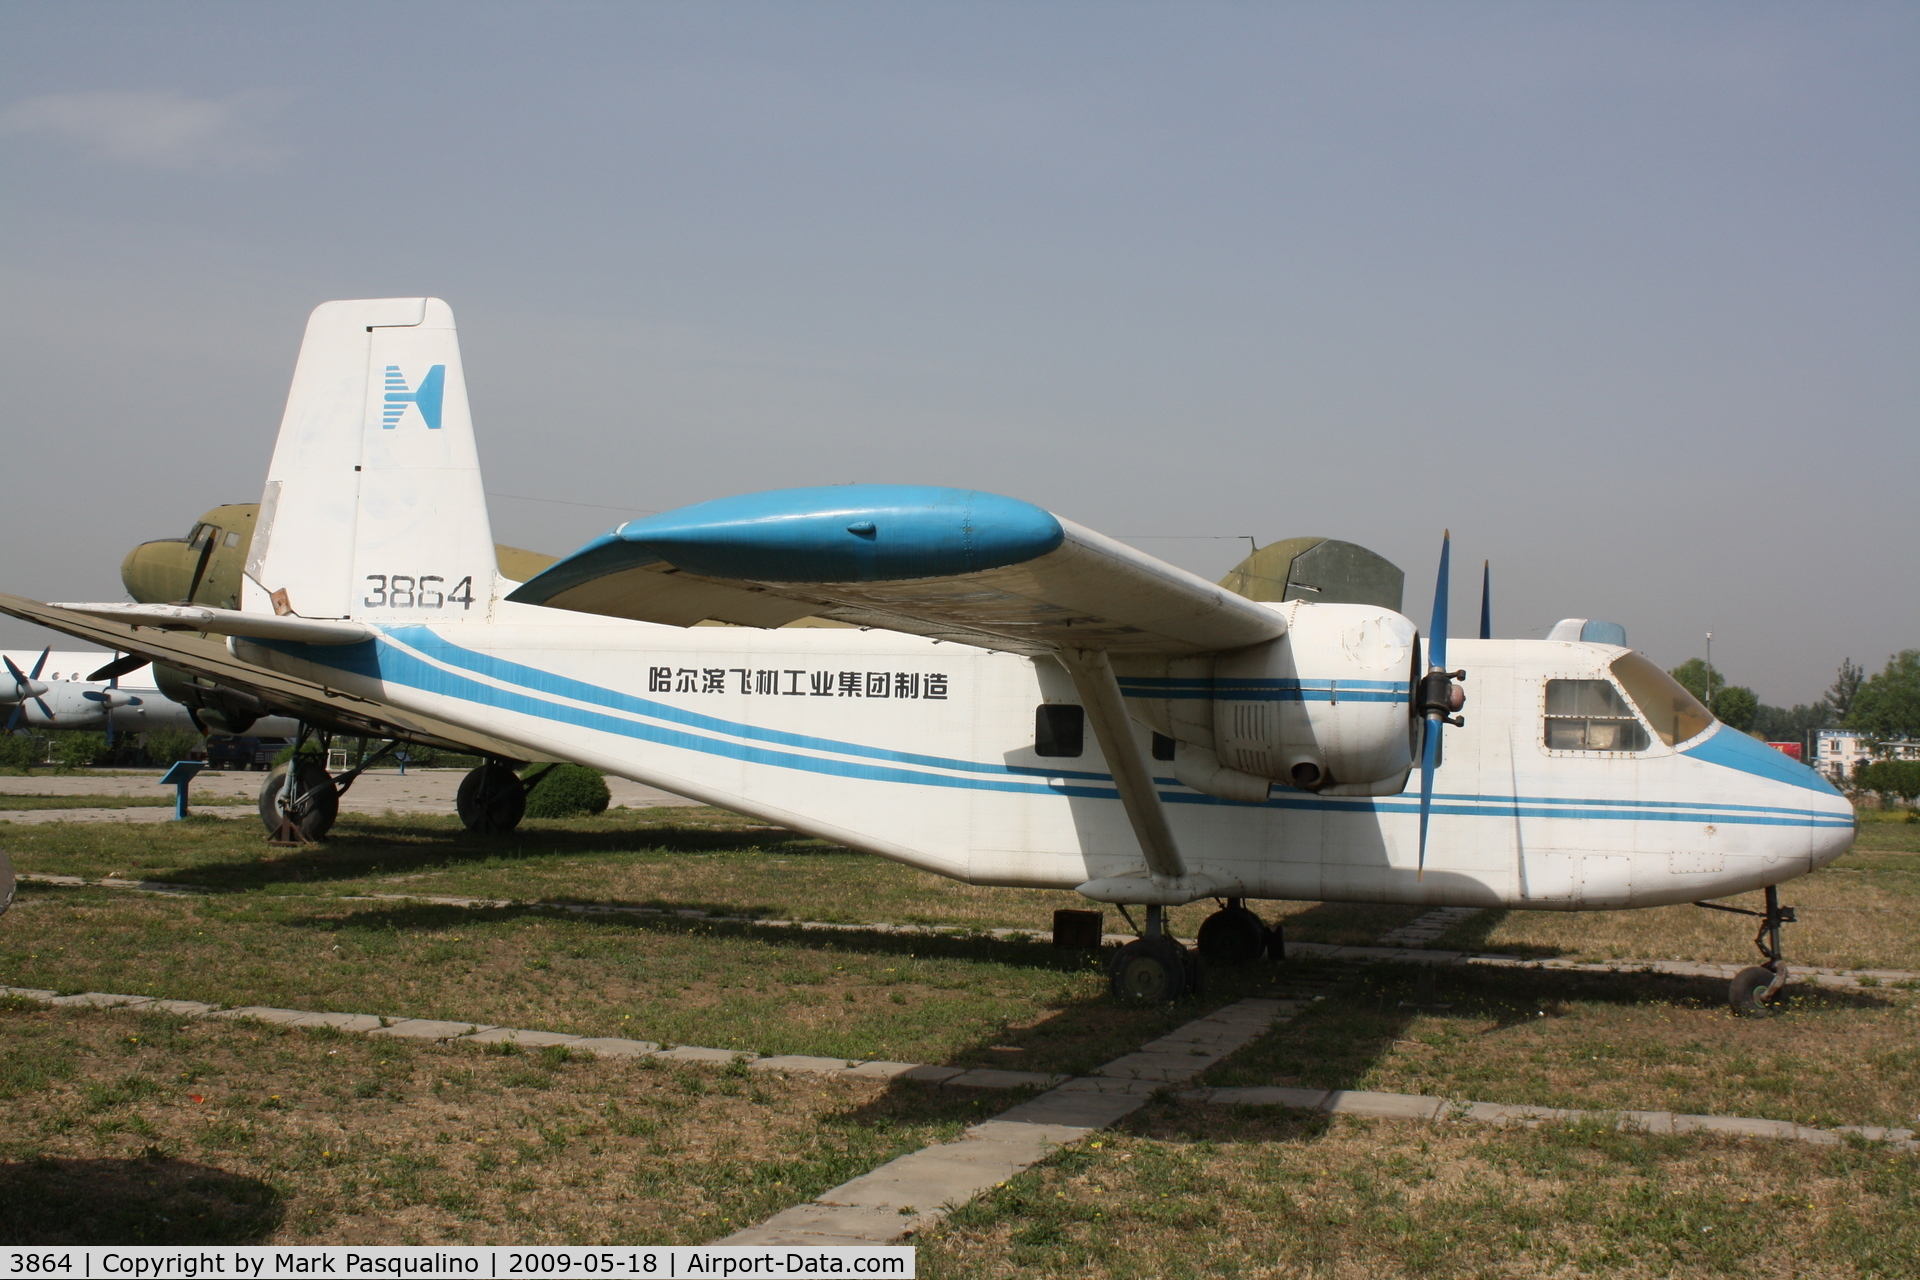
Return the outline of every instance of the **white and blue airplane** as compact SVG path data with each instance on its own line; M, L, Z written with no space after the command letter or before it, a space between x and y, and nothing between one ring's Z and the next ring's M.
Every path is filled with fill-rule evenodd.
M513 825L523 800L512 762L567 759L970 883L1062 889L1145 911L1143 936L1118 951L1109 973L1122 998L1169 999L1198 980L1198 962L1161 927L1165 906L1224 899L1201 929L1201 953L1223 959L1260 955L1269 934L1247 900L1272 899L1571 910L1649 907L1766 890L1759 941L1765 960L1734 982L1735 1005L1760 1012L1786 981L1776 886L1838 858L1855 834L1851 806L1816 773L1725 725L1607 624L1577 625L1551 640L1448 640L1446 545L1429 637L1395 608L1333 582L1289 584L1289 599L1251 600L1019 499L943 487L858 485L749 494L628 521L522 583L498 572L451 309L435 298L326 302L310 317L248 555L240 608L0 601L11 614L287 701L289 689L365 724L425 727L496 758L466 780L461 812L481 830ZM332 783L320 772L272 781L289 822L331 817Z

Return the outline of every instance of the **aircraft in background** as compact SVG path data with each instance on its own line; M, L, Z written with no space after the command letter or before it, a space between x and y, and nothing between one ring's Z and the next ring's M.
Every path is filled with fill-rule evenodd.
M191 708L162 692L146 659L138 658L130 664L123 655L103 652L55 651L49 647L40 651L6 651L0 654L0 708L8 732L20 729L106 730L110 736L157 731L207 732ZM257 731L266 736L292 736L298 724L283 717L262 721Z
M1730 990L1736 1007L1759 1013L1786 982L1777 885L1836 859L1853 841L1853 810L1820 776L1722 724L1647 657L1599 638L1493 640L1449 640L1447 541L1428 636L1399 611L1399 570L1351 543L1267 548L1218 586L1020 499L930 486L857 485L733 496L627 522L521 582L506 573L492 540L451 311L435 298L327 302L311 316L234 603L48 605L0 596L1 610L334 720L449 736L492 758L462 784L461 811L478 830L511 828L525 803L515 761L569 759L971 883L1065 889L1145 913L1142 936L1117 951L1109 972L1115 995L1147 1001L1176 997L1205 971L1162 927L1165 906L1219 898L1199 935L1201 955L1226 962L1262 955L1272 934L1247 901L1277 899L1575 910L1660 906L1764 889L1759 965L1743 971ZM304 763L268 782L286 829L325 834L339 783ZM830 630L789 626L809 617L845 624ZM1459 715L1470 683L1477 706L1471 723Z

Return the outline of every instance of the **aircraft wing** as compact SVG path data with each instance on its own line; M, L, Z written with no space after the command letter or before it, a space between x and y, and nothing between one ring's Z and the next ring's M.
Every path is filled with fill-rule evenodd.
M149 622L139 626L0 593L0 612L124 653L137 654L253 694L291 715L377 737L397 737L411 742L508 759L526 759L525 749L468 729L319 684L252 665L234 657L223 640L188 631L158 630ZM166 625L180 625L182 620L174 617Z
M1036 654L1076 650L1126 654L1186 654L1238 648L1276 638L1286 630L1282 614L1023 501L973 491L917 486L855 485L778 491L722 499L628 522L544 570L506 597L515 602L684 626L708 619L771 628L809 615L997 649Z

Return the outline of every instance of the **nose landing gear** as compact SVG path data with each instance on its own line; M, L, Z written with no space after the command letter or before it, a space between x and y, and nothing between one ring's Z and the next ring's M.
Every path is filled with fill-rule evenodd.
M1229 898L1222 909L1205 918L1196 939L1199 952L1209 962L1232 966L1251 963L1268 954L1272 948L1274 933L1253 911L1245 907L1243 899Z
M1757 911L1708 902L1699 902L1694 905L1710 909L1756 917L1762 922L1755 936L1755 944L1764 957L1762 964L1742 969L1730 983L1729 1000L1735 1013L1743 1016L1764 1017L1771 1015L1788 979L1780 930L1782 925L1796 921L1794 908L1780 905L1776 886L1765 887L1765 911Z

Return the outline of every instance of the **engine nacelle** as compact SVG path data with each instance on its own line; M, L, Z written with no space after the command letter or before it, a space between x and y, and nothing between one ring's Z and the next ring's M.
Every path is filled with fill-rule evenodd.
M1164 677L1122 680L1138 716L1175 741L1174 776L1196 789L1238 801L1262 798L1267 783L1348 794L1382 794L1400 791L1415 758L1419 724L1411 709L1419 637L1413 623L1399 613L1372 605L1290 603L1278 606L1288 619L1288 633L1275 641L1230 653L1170 660ZM1141 695L1164 691L1164 699Z

